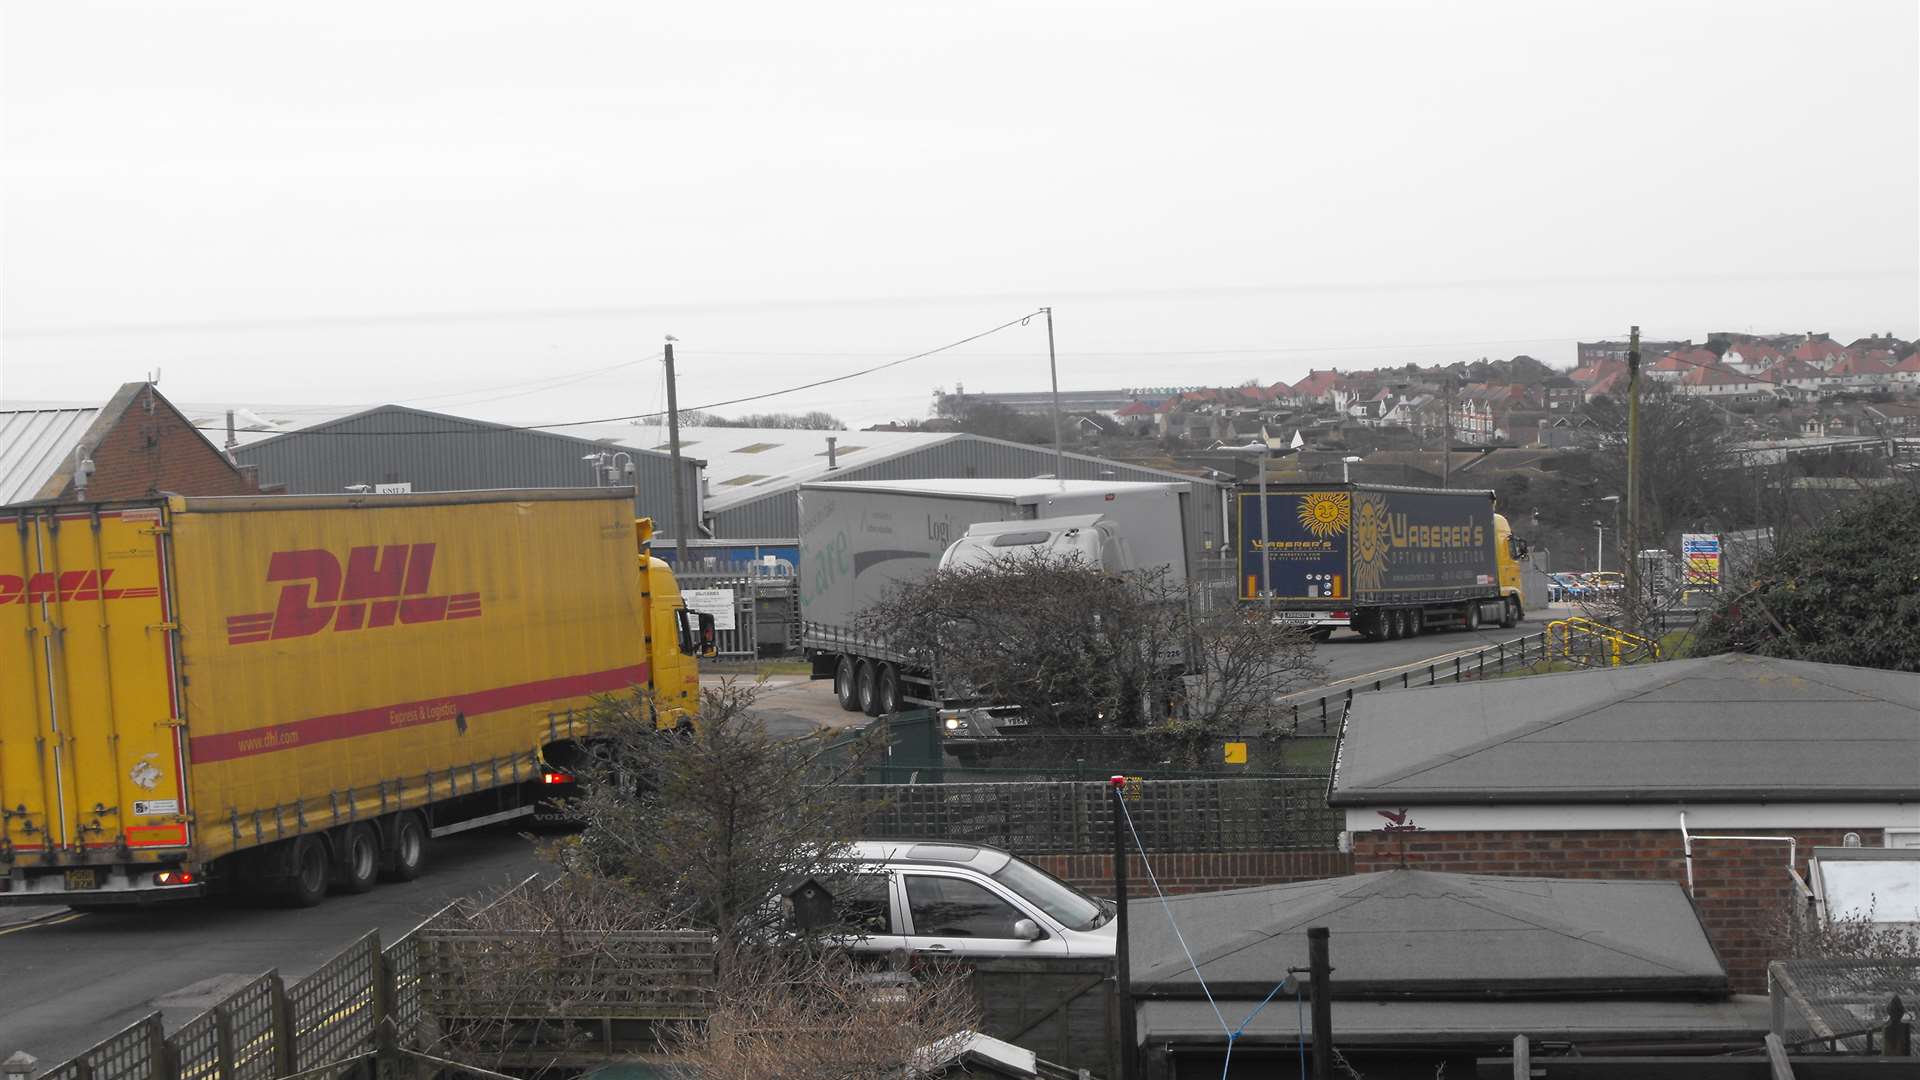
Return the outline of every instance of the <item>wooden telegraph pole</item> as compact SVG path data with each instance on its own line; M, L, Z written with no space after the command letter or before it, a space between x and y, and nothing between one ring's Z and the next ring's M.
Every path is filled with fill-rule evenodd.
M1627 526L1624 542L1626 612L1640 613L1645 609L1639 589L1638 561L1640 509L1638 476L1639 472L1639 454L1638 423L1640 395L1640 328L1636 325L1631 328L1628 356L1629 379L1628 386L1627 471L1626 495L1627 503ZM1641 633L1646 628L1637 625L1626 628Z

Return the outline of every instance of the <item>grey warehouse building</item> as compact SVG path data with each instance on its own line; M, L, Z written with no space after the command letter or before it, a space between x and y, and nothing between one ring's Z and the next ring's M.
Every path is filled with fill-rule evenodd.
M714 538L794 538L799 532L798 490L802 482L997 478L1022 479L1053 475L1057 463L1050 448L954 432L840 431L699 427L681 429L683 452L704 459L703 523ZM1193 475L1070 453L1064 455L1064 478L1095 481L1180 482L1191 484L1189 543L1197 558L1216 553L1223 545L1223 490L1215 483ZM619 424L592 427L586 432L657 451L668 441L663 427Z
M388 404L235 447L232 455L241 466L258 466L262 488L278 486L288 494L335 494L364 485L405 484L417 492L518 488L589 487L636 487L636 515L654 518L664 532L672 532L671 461L668 453L554 431L520 428ZM704 463L690 453L680 463L694 513L698 514Z

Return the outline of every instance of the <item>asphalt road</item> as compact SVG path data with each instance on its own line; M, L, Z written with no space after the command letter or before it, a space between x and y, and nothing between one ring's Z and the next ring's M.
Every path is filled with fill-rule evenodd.
M43 1068L60 1062L158 1008L175 1028L269 967L294 980L318 967L371 928L391 941L456 897L486 894L540 869L533 845L511 825L436 840L430 873L412 884L385 884L362 896L334 896L314 909L292 910L234 901L205 901L123 913L59 914L38 924L8 924L9 909L0 909L0 1058L22 1049L41 1059ZM1370 643L1344 631L1316 648L1316 657L1335 682L1540 631L1544 621L1535 619L1513 630L1437 633L1400 641ZM828 681L777 675L764 681L755 708L775 734L796 736L865 719L839 709Z
M1337 683L1380 672L1395 671L1409 664L1428 662L1433 658L1481 648L1543 631L1549 619L1563 617L1565 612L1533 612L1519 625L1510 629L1488 626L1476 631L1453 630L1428 632L1411 639L1369 642L1352 631L1337 631L1331 639L1315 648L1315 658L1326 671L1325 683Z
M24 1049L50 1068L159 1008L172 1030L260 973L275 967L291 981L314 970L372 928L391 941L457 897L485 894L521 879L538 868L532 844L508 825L435 840L428 872L414 883L384 884L361 896L331 896L315 909L294 910L232 900L190 901L159 908L55 916L58 921L0 927L0 1059Z

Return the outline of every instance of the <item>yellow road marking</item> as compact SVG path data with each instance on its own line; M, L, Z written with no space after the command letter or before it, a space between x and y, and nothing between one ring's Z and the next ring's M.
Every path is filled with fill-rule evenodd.
M64 915L50 916L16 926L0 930L0 936L16 933L27 930L42 927L58 925L84 917L85 912L72 912Z

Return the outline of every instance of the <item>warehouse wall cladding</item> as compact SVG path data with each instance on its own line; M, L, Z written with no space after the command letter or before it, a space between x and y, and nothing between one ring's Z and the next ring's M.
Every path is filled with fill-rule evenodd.
M558 432L514 427L388 404L235 448L234 459L243 466L258 466L263 485L283 485L286 494L338 494L353 490L404 490L418 493L513 488L636 487L635 515L654 519L669 536L674 531L670 455ZM688 455L680 466L696 515L704 461Z

